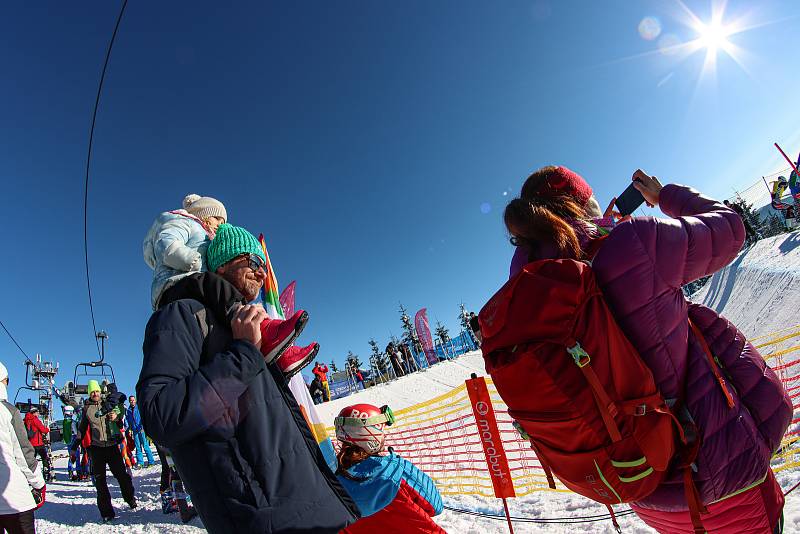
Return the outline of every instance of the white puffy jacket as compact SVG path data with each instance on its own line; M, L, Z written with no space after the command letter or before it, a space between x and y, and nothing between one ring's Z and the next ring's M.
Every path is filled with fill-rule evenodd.
M39 489L45 485L41 470L41 465L37 465L34 471L29 468L13 426L11 410L0 404L0 479L3 483L0 487L0 515L16 514L30 510L36 507L31 491L31 487ZM6 385L0 382L0 400L7 400Z

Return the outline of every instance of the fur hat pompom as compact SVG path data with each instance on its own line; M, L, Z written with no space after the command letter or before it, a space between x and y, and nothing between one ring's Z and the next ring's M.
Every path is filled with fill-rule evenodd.
M188 194L183 200L182 205L184 210L189 210L190 206L203 197L199 196L201 195L193 194Z

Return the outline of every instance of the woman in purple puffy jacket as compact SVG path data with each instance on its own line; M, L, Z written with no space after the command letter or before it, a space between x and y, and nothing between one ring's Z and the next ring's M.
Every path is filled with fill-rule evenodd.
M700 515L705 531L742 534L782 532L783 495L770 468L770 457L778 448L792 416L792 404L779 380L754 347L734 325L708 308L687 302L680 288L687 283L716 272L735 258L746 236L741 219L734 211L688 187L672 184L662 187L658 180L638 170L633 176L634 185L651 205L658 205L668 218L636 217L610 226L602 216L587 181L565 167L546 167L533 173L524 184L519 198L510 201L503 218L517 248L511 268L512 277L529 261L552 258L583 259L592 241L607 233L592 261L592 269L616 321L652 371L659 390L667 400L681 398L702 439L693 479L708 513ZM680 470L674 467L654 493L631 506L645 523L662 533L694 533ZM716 378L702 343L689 326L689 317L718 361L728 386L726 391Z

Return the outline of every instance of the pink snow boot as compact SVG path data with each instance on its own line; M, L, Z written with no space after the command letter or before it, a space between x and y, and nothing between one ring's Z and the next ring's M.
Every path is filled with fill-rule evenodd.
M315 342L305 347L289 346L278 358L277 363L280 369L288 380L288 379L312 362L319 350L319 344Z
M303 310L298 310L292 317L286 320L270 319L266 319L260 324L262 337L261 346L261 352L267 364L276 359L302 331L305 326L308 319L308 314Z

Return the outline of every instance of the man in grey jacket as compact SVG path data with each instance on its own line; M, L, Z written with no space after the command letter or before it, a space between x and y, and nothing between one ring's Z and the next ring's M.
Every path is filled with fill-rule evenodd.
M90 398L83 410L77 434L82 438L87 431L91 432L91 443L89 450L93 480L97 490L97 504L104 523L114 519L115 515L106 479L106 465L111 471L113 476L117 479L124 499L132 510L137 507L131 475L126 471L121 451L118 446L122 436L116 419L121 418L120 410L116 407L104 407L101 401L101 390L99 384L94 380L90 380L88 387Z

